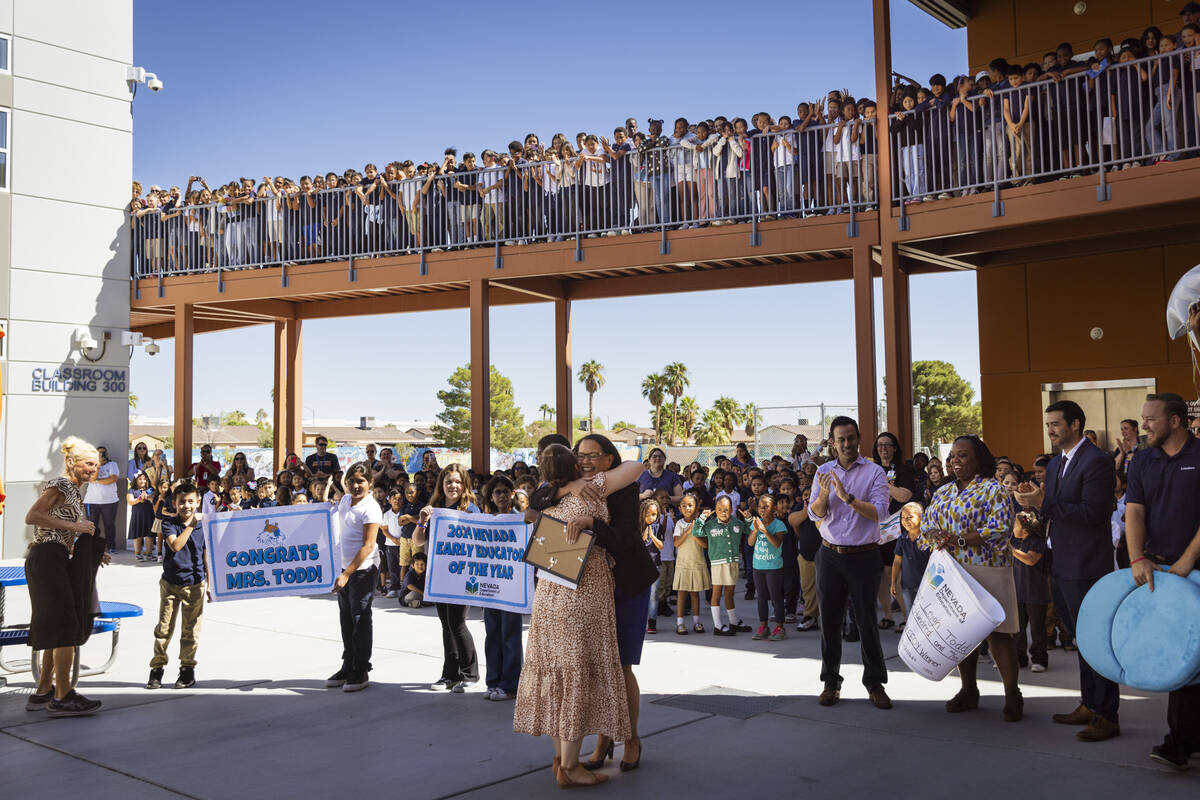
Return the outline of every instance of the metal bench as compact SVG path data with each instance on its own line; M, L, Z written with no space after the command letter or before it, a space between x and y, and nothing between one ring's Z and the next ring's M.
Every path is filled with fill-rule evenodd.
M120 619L143 615L142 607L133 604L118 602L100 602L100 614L93 623L92 635L108 633L112 634L110 652L106 661L99 667L81 670L79 652L79 648L75 647L75 656L72 671L72 688L76 685L79 677L105 673L115 661L119 643ZM2 648L7 646L29 645L28 626L23 625L0 629L0 670L11 673L31 672L35 681L40 681L41 662L40 651L34 651L26 663L6 663L2 656Z

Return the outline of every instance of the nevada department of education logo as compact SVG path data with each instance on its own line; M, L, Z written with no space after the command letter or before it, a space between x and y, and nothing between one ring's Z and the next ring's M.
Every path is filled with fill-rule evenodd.
M473 576L465 582L465 590L467 594L474 595L478 593L479 587L477 579Z
M931 589L937 589L944 581L944 568L940 565L931 564L928 569L925 576L927 582Z
M279 545L286 541L287 537L280 529L278 525L271 523L268 518L264 523L263 530L257 535L256 540L259 544L271 546Z

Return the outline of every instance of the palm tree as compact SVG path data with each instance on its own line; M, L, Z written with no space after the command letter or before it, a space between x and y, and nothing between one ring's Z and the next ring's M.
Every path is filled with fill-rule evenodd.
M255 414L255 423L257 427L262 428L266 426L269 416L265 409L259 408Z
M726 421L720 412L713 408L705 411L695 429L695 441L698 446L714 446L727 443L729 439L727 434Z
M735 399L725 396L720 396L713 404L712 410L718 413L723 420L726 433L726 441L732 439L735 426L741 422L743 418L742 406Z
M137 407L137 404L139 399L136 394L130 393L128 397L128 402L129 408L133 409Z
M663 371L663 376L665 380L665 391L672 396L672 407L670 444L674 445L678 422L678 408L679 398L683 393L684 389L690 384L690 379L686 365L680 362L674 362L666 366Z
M695 398L686 396L680 399L679 409L682 424L681 428L684 434L685 444L688 436L695 427L700 411L698 404Z
M751 402L746 404L742 410L743 417L745 424L744 430L747 437L753 437L759 424L762 420L762 416L756 404Z
M666 379L664 375L658 374L650 374L644 379L641 385L641 393L654 407L653 424L656 442L661 442L662 437L661 432L661 407L664 401L666 392Z
M589 397L588 402L588 429L590 433L593 429L593 395L605 384L604 366L595 360L589 360L580 367L578 378L579 382L584 385Z
M556 412L555 409L551 407L547 404L543 403L538 410L543 414L543 421L547 421L552 414L553 416Z

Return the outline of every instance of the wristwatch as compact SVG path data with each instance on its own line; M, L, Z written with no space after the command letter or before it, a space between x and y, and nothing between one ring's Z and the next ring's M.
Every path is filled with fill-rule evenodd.
M852 493L848 493L847 501L845 501L847 505L852 505L855 501L856 497Z
M960 548L966 548L967 544L965 539L961 534L957 538L957 546Z

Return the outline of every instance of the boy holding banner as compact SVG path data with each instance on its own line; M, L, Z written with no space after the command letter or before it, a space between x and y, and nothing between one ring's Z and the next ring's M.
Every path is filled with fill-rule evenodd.
M165 544L163 560L163 575L159 582L160 594L159 621L154 630L154 649L146 689L161 689L164 668L168 661L167 648L174 631L176 618L182 610L180 641L180 672L174 688L189 688L195 685L196 651L207 587L207 566L203 536L199 533L200 517L196 514L200 501L196 485L182 482L174 491L175 515L162 520L162 533Z

